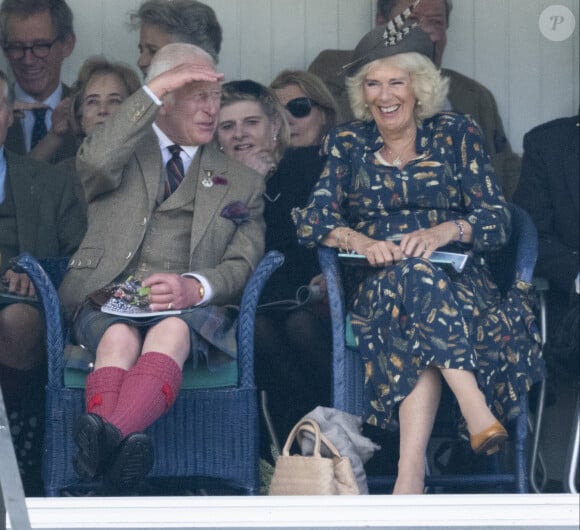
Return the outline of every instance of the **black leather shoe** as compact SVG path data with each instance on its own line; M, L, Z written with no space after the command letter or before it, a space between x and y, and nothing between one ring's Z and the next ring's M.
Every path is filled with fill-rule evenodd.
M121 437L119 431L112 425L106 422L99 416L95 414L85 414L77 419L73 427L73 436L79 450L73 459L73 467L83 481L91 481L102 474L111 462L115 449L119 445Z
M116 451L114 459L112 463L106 472L104 478L106 486L110 493L128 493L135 489L138 483L148 474L152 467L153 463L153 448L149 436L143 433L133 433L123 440Z

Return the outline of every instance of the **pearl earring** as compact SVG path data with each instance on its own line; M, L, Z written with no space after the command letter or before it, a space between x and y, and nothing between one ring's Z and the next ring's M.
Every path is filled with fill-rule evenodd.
M220 152L224 152L224 147L221 145L220 144L218 148Z
M274 134L272 138L273 141L276 142L278 141L278 138L276 134Z

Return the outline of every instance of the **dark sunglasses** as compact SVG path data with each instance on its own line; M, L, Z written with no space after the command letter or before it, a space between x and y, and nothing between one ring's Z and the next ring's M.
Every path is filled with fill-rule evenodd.
M290 113L290 114L296 118L300 118L308 116L311 112L313 106L318 105L314 101L309 98L305 97L300 97L288 101L285 107Z

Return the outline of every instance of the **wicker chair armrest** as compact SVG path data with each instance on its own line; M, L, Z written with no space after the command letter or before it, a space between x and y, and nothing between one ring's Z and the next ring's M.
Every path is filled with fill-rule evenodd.
M284 255L277 251L270 251L263 257L247 283L244 290L240 306L238 328L238 363L240 382L240 386L253 386L254 382L254 325L256 312L259 299L263 289L273 272L283 264L284 260Z
M538 240L536 228L529 214L519 206L509 202L508 207L511 217L511 236L504 247L489 256L489 264L493 277L503 294L507 293L517 279L531 283L538 253Z
M515 253L515 261L514 265L518 279L531 283L533 278L533 273L536 263L538 255L538 237L536 228L532 219L528 213L522 208L514 204L509 203L512 220L512 232L517 233L517 239Z
M324 247L318 247L318 257L321 269L325 277L331 318L333 345L333 406L338 409L353 412L355 398L352 394L349 382L352 381L354 370L353 364L356 360L347 349L345 339L346 313L341 271L336 249Z
M44 314L46 329L46 341L48 364L48 386L61 386L64 366L64 360L63 356L65 337L61 307L55 283L59 285L69 258L56 258L44 261L48 266L46 271L40 262L28 253L24 253L17 257L17 263L30 278L34 286Z

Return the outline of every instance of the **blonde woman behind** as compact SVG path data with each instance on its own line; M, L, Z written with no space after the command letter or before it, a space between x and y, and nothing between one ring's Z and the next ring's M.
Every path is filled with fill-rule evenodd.
M290 127L290 147L305 147L321 144L324 137L332 127L336 126L337 116L337 105L333 96L320 78L309 72L298 70L284 70L277 75L270 86L287 112L286 116Z
M30 153L30 157L40 160L49 161L61 146L65 136L71 131L77 134L80 143L83 137L91 133L95 125L103 122L106 117L114 113L126 98L140 87L140 82L136 73L128 66L122 63L115 63L107 61L104 57L96 56L88 59L84 62L79 72L78 77L71 89L71 95L63 105L53 115L51 128L46 135L35 147Z

